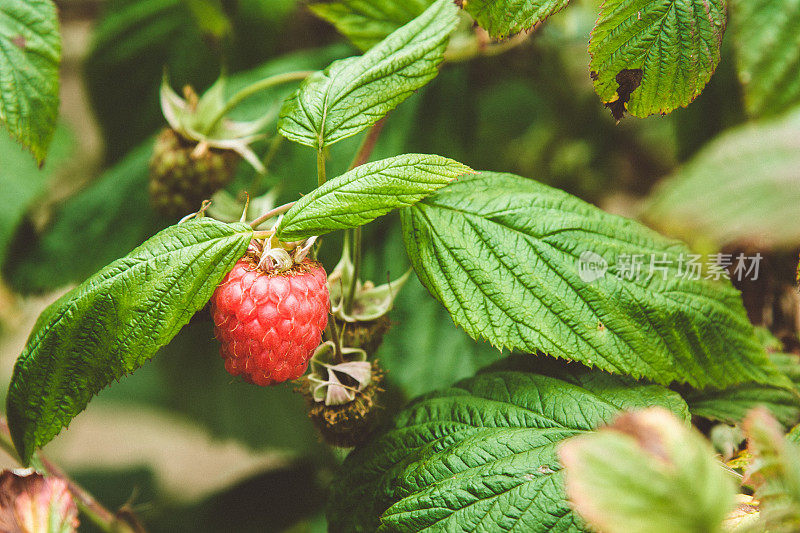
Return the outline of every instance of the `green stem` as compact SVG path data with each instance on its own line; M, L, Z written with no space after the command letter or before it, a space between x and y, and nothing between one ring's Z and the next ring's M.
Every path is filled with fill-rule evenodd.
M258 195L262 180L269 173L269 167L279 151L284 139L283 135L276 135L271 141L267 151L262 160L262 164L264 168L264 172L256 172L250 184L249 190L253 195Z
M324 149L319 147L317 154L317 166L318 182L318 186L322 186L326 181L326 169Z
M249 97L261 91L286 83L294 81L301 81L315 71L296 71L276 75L263 79L248 86L242 89L229 99L223 107L213 118L208 129L211 130L233 109Z
M451 46L445 53L445 61L449 63L457 63L467 61L477 57L489 57L498 55L516 47L528 40L530 32L524 31L509 39L496 43L489 43L485 42L481 39L480 35L476 33L473 38L461 42Z
M291 202L277 207L260 216L251 222L250 226L254 229L264 222L277 215L284 213L290 209L297 202Z
M362 253L362 231L360 226L348 232L347 237L351 239L352 247L352 251L353 275L346 293L344 293L344 310L347 314L351 313L357 285L360 276ZM371 127L361 144L350 166L351 170L368 162L372 154L382 131L385 125L387 117L383 117Z
M338 364L345 363L340 341L340 335L337 327L335 318L332 314L328 314L328 323L326 327L326 331L328 336L334 345L334 354L333 363Z
M361 227L358 227L351 230L352 240L352 252L353 274L350 284L345 295L344 304L344 312L349 315L351 313L357 285L360 277L362 248Z

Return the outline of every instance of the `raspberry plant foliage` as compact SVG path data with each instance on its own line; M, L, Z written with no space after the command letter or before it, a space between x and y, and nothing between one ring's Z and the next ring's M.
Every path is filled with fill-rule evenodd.
M686 419L689 414L681 397L668 389L561 364L533 364L529 362L492 369L442 391L423 396L404 409L380 435L350 455L344 463L342 480L334 488L333 500L339 503L328 511L331 531L340 532L393 531L421 531L480 530L481 524L505 531L582 531L582 522L571 510L563 495L562 474L557 455L558 446L565 440L608 423L623 410L659 405Z
M453 159L427 153L384 153L375 147L384 128L402 114L401 104L434 80L446 63L493 55L525 41L527 32L567 5L567 1L415 1L399 7L390 0L335 0L310 6L365 52L349 58L336 46L254 70L233 96L225 91L226 74L204 94L224 113L213 113L213 125L225 129L240 119L247 124L249 169L224 192L224 210L190 202L195 213L143 240L168 221L137 210L153 142L144 143L64 209L37 256L46 265L60 255L63 236L83 224L111 262L43 312L16 364L6 402L10 431L23 464L36 463L35 450L47 444L106 386L139 368L172 340L193 317L208 321L209 302L230 371L262 386L298 376L312 353L312 413L340 443L359 444L334 479L328 515L332 531L548 530L587 531L576 496L570 504L558 450L569 438L585 434L596 459L611 449L635 450L632 442L590 434L629 411L660 405L677 416L671 438L686 440L702 472L718 466L698 437L683 430L691 415L738 424L753 405L765 404L787 426L800 414L796 358L789 353L769 353L748 318L739 295L728 281L680 277L677 267L690 249L626 218L610 214L567 193L515 174L475 170ZM595 89L616 117L664 113L693 101L716 69L726 21L724 0L604 1L589 47ZM380 341L341 347L349 322L386 333L396 293L407 282L421 294L424 287L466 334L522 357L410 402L381 426L383 373L375 357ZM343 236L342 269L327 280L336 301L328 310L321 267L315 272L314 328L296 320L306 302L293 294L277 328L273 311L287 301L275 298L246 300L229 295L230 280L249 283L263 273L234 266L254 248L298 261L298 252L322 255ZM282 138L296 144L297 154L316 167L317 186L251 220L247 197L234 198L250 171L259 200L278 194L261 183L280 159ZM403 244L416 279L367 279L362 270L368 253L362 227L398 210ZM656 256L669 265L664 276L629 276L621 256ZM608 263L597 279L582 279L578 264L586 251ZM200 30L218 39L233 31L216 10L213 21L199 20ZM605 464L583 465L582 494L604 477ZM414 327L435 329L437 316L420 307L407 312ZM609 463L611 467L660 472L646 452L627 463ZM61 279L81 279L96 268L79 260L66 267ZM194 149L211 138L180 120L186 142ZM346 408L355 398L361 422L324 412L327 407ZM359 134L362 141L348 169L339 160ZM730 503L720 499L712 514L695 513L716 524ZM435 348L432 353L408 354L408 365L443 355ZM308 176L285 171L283 182L297 188ZM180 108L192 109L191 90L185 102L170 91L169 99ZM634 494L630 505L648 507L652 495ZM662 498L666 516L686 500ZM263 324L237 320L261 311L266 308ZM199 352L192 365L222 363ZM242 209L241 222L231 222L230 204ZM361 310L352 307L359 298L376 300ZM421 391L429 375L415 368ZM115 216L97 221L94 215L106 209ZM295 90L275 86L303 79Z
M0 7L0 123L8 129L12 136L29 149L40 164L44 161L51 140L55 130L58 115L59 95L58 71L61 53L61 42L55 4L50 0L5 0Z
M800 56L796 53L800 42L800 3L796 0L732 0L731 5L731 29L737 52L737 70L744 89L744 96L747 109L754 116L778 114L789 109L800 100L800 82L795 74L800 68Z
M463 8L473 16L479 24L487 30L492 37L499 38L505 38L533 28L551 15L566 7L570 0L470 0L462 2Z
M457 8L450 3L437 0L421 15L389 36L362 56L333 62L328 68L309 77L293 97L287 100L281 112L279 132L291 140L320 149L355 134L374 123L438 74L438 65L442 62L449 36L455 28L457 20Z
M231 225L205 219L167 228L124 257L112 263L58 300L40 317L24 351L17 362L7 401L7 413L15 445L23 460L28 463L36 447L50 441L72 418L85 408L92 396L112 382L137 369L171 339L209 299L216 286L247 248L253 230L247 225Z
M592 74L598 95L613 110L616 118L620 119L626 110L635 116L642 117L657 113L665 113L689 104L698 96L710 79L720 60L720 49L726 25L727 0L604 0L589 46ZM633 81L626 79L625 73L636 73Z

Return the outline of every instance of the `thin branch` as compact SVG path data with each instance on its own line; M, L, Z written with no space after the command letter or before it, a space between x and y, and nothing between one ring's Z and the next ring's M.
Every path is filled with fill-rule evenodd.
M326 333L334 345L334 356L333 360L334 364L340 364L345 362L344 359L341 345L341 341L335 319L334 315L331 312L328 316L328 323L326 327Z
M104 531L111 533L135 533L145 531L136 518L132 517L136 523L132 525L118 519L116 515L100 504L95 498L67 476L61 469L38 452L34 457L34 463L38 463L36 468L49 476L61 479L66 485L73 497L78 508L96 525ZM14 460L21 463L11 439L10 431L5 417L0 417L0 448L4 449Z
M294 81L300 81L304 79L315 71L298 71L279 74L258 81L242 89L228 100L221 110L220 109L210 122L209 129L213 129L229 112L249 97L261 91L286 83Z
M376 144L385 125L387 117L385 116L373 125L364 139L350 166L351 170L368 162L371 156Z
M325 159L324 148L320 147L317 152L317 164L318 182L318 186L322 186L326 181L326 168Z
M289 203L279 206L265 213L254 220L250 222L250 226L254 229L271 218L277 215L284 213L294 206L296 202L289 202Z

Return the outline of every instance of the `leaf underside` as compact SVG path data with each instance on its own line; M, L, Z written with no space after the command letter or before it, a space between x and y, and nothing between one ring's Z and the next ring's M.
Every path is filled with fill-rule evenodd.
M755 116L779 113L800 102L800 0L731 0L731 22L736 52L738 72L744 88L744 98L748 112Z
M577 513L591 525L591 530L610 533L718 533L724 530L721 525L734 506L734 477L722 468L707 440L696 429L689 427L665 410L656 407L620 416L613 424L594 433L578 436L563 445L558 452L565 469L566 492Z
M393 0L339 0L335 1L323 1L310 4L309 9L318 16L334 25L337 30L364 52L384 39L390 34L424 12L427 7L431 4L431 0L404 0L400 2Z
M652 193L641 215L650 223L667 233L687 240L720 248L733 245L749 249L762 250L768 249L793 250L800 244L800 225L786 222L800 219L800 108L785 117L745 125L725 133L713 141L687 164L666 180Z
M107 385L140 367L171 339L208 300L223 277L245 252L252 233L251 227L241 224L230 225L202 218L167 228L124 257L112 263L57 301L43 312L15 366L7 398L7 414L14 443L23 461L28 463L35 448L46 444L83 409L94 395Z
M542 22L547 18L567 6L569 0L471 0L463 3L463 7L478 23L482 27L487 30L492 38L502 39L529 29Z
M285 214L278 228L278 235L284 240L298 240L340 229L354 228L367 223L395 209L409 206L446 185L458 177L472 170L458 162L440 156L423 154L405 154L375 162L367 163L329 181L302 198Z

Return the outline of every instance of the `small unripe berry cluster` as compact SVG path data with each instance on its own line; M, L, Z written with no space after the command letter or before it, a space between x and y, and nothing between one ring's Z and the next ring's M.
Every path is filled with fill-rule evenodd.
M208 199L231 181L240 157L236 152L209 148L201 154L193 153L197 145L185 140L174 130L167 128L158 137L150 164L149 191L152 205L158 211L168 216L179 217L198 210L203 200Z

